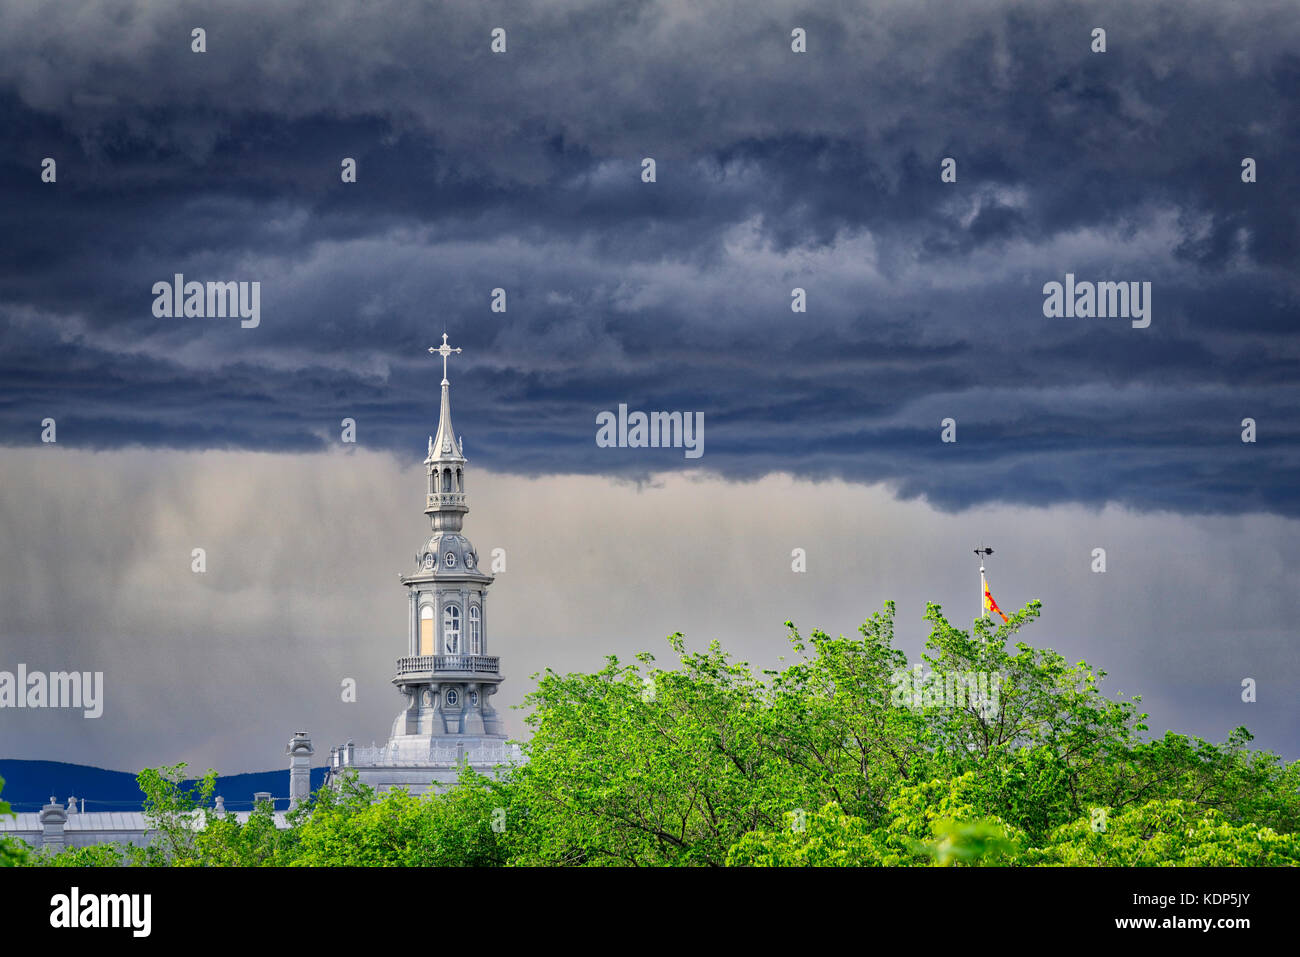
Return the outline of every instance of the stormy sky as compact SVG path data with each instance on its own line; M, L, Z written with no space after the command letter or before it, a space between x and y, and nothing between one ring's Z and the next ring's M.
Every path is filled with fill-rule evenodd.
M1035 639L1109 670L1111 690L1144 695L1156 725L1218 737L1244 722L1270 747L1297 756L1296 558L1300 558L1300 339L1300 20L1292 4L751 3L167 3L0 3L0 667L103 667L110 697L101 720L0 711L0 753L125 768L182 758L233 772L278 766L290 732L308 726L321 744L385 738L398 701L386 682L405 639L401 586L422 531L420 459L436 421L439 366L424 350L450 334L454 416L472 464L470 534L481 550L509 543L510 567L494 587L489 641L508 661L504 704L518 701L538 667L598 668L605 654L659 649L671 630L724 643L765 666L784 651L781 620L846 632L893 597L914 652L927 598L967 620L977 612L973 545L994 544L993 589L1003 607L1044 600ZM704 413L704 451L598 448L595 415L619 407ZM1152 283L1151 321L1045 318L1043 286L1070 273L1080 280ZM154 317L152 285L181 273L187 280L260 282L261 321ZM350 674L372 691L353 706L338 703L338 680ZM1268 676L1255 705L1240 702L1241 678ZM194 546L214 556L204 577L189 572ZM1089 571L1092 548L1108 547L1108 572ZM789 570L793 547L809 549L806 575ZM357 421L357 445L340 443L341 419ZM57 444L40 442L44 418L57 420ZM956 159L957 182L940 182L943 158ZM357 182L340 181L343 158L357 160ZM791 52L793 28L806 30L807 53ZM193 28L206 30L206 53L191 52ZM1106 52L1091 52L1093 28L1106 29ZM793 288L806 290L807 312L791 311ZM1257 442L1240 440L1245 417L1257 421ZM495 27L506 30L506 53L489 49ZM1242 183L1244 157L1256 160L1257 182Z

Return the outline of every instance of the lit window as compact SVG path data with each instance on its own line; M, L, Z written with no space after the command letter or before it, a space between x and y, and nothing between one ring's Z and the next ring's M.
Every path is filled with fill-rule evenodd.
M434 612L432 606L424 605L420 612L420 643L419 652L421 656L434 654Z
M470 629L470 653L474 655L482 655L482 644L481 611L477 605L472 605L469 613Z
M453 604L448 604L444 610L443 628L444 646L444 654L458 654L460 647L459 641L461 622L461 615L459 607Z

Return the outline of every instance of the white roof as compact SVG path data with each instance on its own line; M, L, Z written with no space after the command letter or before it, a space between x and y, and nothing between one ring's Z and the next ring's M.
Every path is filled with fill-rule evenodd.
M65 827L65 834L80 831L146 831L150 825L142 812L70 812ZM38 812L21 812L13 816L0 816L0 832L31 831L39 832L43 830ZM274 812L275 826L282 828L287 827L286 812ZM233 815L240 824L247 823L252 811L236 811Z

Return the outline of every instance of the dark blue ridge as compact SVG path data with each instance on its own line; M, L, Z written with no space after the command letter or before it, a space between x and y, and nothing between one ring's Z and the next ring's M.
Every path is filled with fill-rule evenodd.
M76 764L41 760L0 759L0 777L5 781L0 790L0 800L7 801L15 812L38 811L47 804L51 795L63 806L71 795L77 797L79 809L84 798L86 812L129 812L142 810L144 796L137 785L135 773L109 770ZM267 791L274 797L276 809L285 810L288 806L289 772L287 767L279 770L219 776L214 794L222 796L227 810L250 810L253 805L253 794ZM323 783L326 769L322 767L311 770L311 784L314 791Z

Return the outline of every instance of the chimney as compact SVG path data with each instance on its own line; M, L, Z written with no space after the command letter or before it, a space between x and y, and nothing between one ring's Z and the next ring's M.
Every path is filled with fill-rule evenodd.
M64 829L68 819L67 811L56 802L55 798L51 796L49 802L39 813L39 818L42 828L42 848L51 848L56 852L66 847Z
M310 783L311 761L314 750L308 732L300 731L293 736L285 751L290 757L290 791L289 810L295 809L300 803L308 800L310 796L311 782Z

